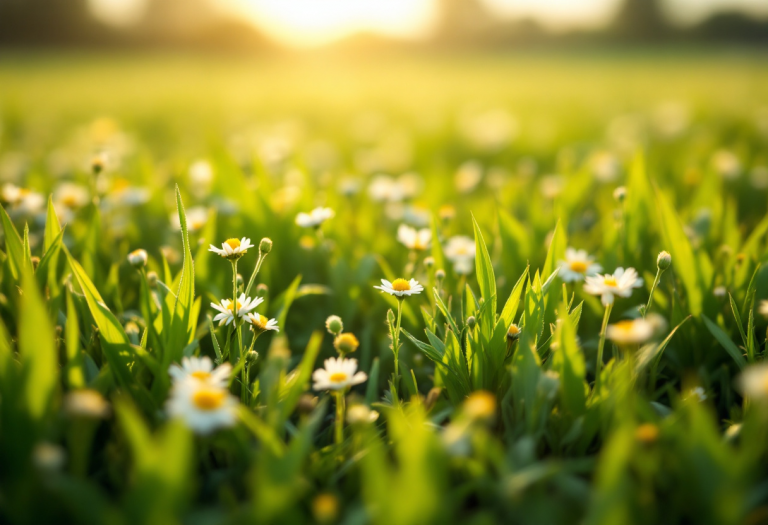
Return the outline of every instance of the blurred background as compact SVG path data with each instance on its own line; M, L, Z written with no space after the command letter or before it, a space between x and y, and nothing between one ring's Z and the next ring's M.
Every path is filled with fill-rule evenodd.
M503 50L536 46L612 46L621 44L686 45L713 44L768 45L768 1L764 0L0 0L0 45L3 49L32 47L220 49L268 53L288 49L326 48L347 49L372 48L414 48Z

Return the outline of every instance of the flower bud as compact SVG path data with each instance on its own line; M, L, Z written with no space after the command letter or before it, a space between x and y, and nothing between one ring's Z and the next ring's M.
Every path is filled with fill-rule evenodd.
M438 269L435 275L438 282L442 281L445 278L446 274L444 270L442 269Z
M507 336L508 340L513 341L519 339L519 338L521 334L521 328L516 324L512 323L508 329Z
M147 265L148 255L146 251L142 249L138 249L128 254L128 261L133 267L139 269Z
M432 257L428 257L424 259L424 264L427 269L431 269L434 266L435 262L434 258Z
M335 522L338 516L340 504L338 499L335 495L328 493L324 493L316 496L312 502L312 513L316 522L322 524Z
M261 254L267 254L271 251L273 243L271 239L266 237L260 241L259 250Z
M236 284L238 287L242 286L244 281L243 277L239 272L236 276Z
M351 406L347 410L347 422L351 425L362 425L375 422L379 416L378 412L370 409L366 406L361 404L356 404Z
M659 434L659 429L656 425L649 423L644 423L637 427L635 434L636 440L643 444L647 446L652 444L656 442L658 438Z
M466 321L467 326L470 328L474 328L476 324L476 318L473 316L469 316Z
M297 409L300 414L308 415L315 409L318 403L318 397L312 395L307 393L305 393L300 396L297 406Z
M484 390L478 390L468 396L463 405L464 413L472 419L488 419L494 416L496 411L496 397L491 393Z
M359 346L359 341L353 334L349 333L345 333L338 335L334 341L334 346L339 353L343 354L347 354L356 351Z
M33 269L35 269L36 270L40 262L40 257L36 256L32 256L30 260L33 267Z
M661 271L668 269L670 266L672 261L672 257L670 253L666 251L659 252L657 259L657 266Z
M259 357L259 353L253 350L250 350L246 355L246 362L247 366L251 367L255 365Z
M256 286L256 295L260 297L265 296L267 295L268 291L268 287L265 283L261 283Z
M147 273L147 281L150 288L156 288L158 279L157 273L153 271L151 271Z
M343 323L341 317L334 315L330 315L326 320L325 324L327 329L329 333L336 335L340 334L343 330Z
M101 153L94 156L91 160L91 167L92 171L96 176L100 173L105 169L107 161L107 157L105 153Z

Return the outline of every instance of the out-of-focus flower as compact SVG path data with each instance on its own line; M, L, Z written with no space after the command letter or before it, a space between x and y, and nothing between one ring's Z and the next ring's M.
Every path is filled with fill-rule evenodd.
M214 179L214 169L210 162L206 160L201 159L192 163L189 168L188 175L190 183L190 189L194 195L199 198L205 196L209 191Z
M219 312L213 319L214 323L218 321L220 325L224 324L229 325L234 319L235 303L228 299L223 299L219 304L211 303L211 306ZM249 298L242 292L237 301L237 315L239 319L242 319L250 312L263 302L263 298L259 297L253 298Z
M373 423L378 419L379 415L377 411L369 409L367 406L360 404L354 404L347 409L347 422L351 425L357 425Z
M381 280L382 284L381 286L373 286L383 292L399 297L409 296L421 293L423 291L423 287L413 278L409 281L399 278L391 282L384 279Z
M743 371L739 380L739 384L743 393L748 398L763 402L768 401L768 364L764 363L750 366Z
M207 208L202 206L197 206L185 210L188 231L192 232L196 232L202 229L207 224L209 212ZM178 213L174 213L170 216L173 227L177 230L181 230L181 225Z
M759 304L758 311L762 316L767 317L768 317L768 300L761 300Z
M565 260L560 261L560 270L558 275L563 282L571 282L582 281L588 276L593 276L602 271L602 266L594 262L594 257L590 256L586 250L578 250L568 247L565 253Z
M32 452L33 463L38 469L46 471L59 471L64 465L66 461L66 451L59 445L47 442L41 442L36 444Z
M33 214L43 209L46 202L45 197L40 193L24 188L18 187L10 183L5 183L0 191L0 195L3 201L14 207L14 210L24 214Z
M88 189L78 184L63 182L53 191L53 202L70 209L77 209L82 207L89 203L90 199L90 195Z
M129 253L127 257L128 260L131 265L137 268L143 268L147 263L148 259L148 255L146 251L142 249L138 249Z
M467 161L460 165L455 174L454 178L456 189L461 193L469 193L475 189L482 179L483 171L482 165L476 161Z
M605 151L596 152L591 158L590 163L591 170L596 180L603 183L608 183L614 181L618 177L620 169L620 165L616 156L609 152Z
M659 427L651 423L645 423L638 426L636 430L635 435L636 440L645 445L651 445L657 441L659 434Z
M475 241L471 238L467 236L460 235L451 237L446 244L444 248L445 256L453 263L455 273L462 275L467 275L472 272L476 251Z
M519 339L522 333L521 328L517 324L513 323L509 326L506 336L508 340L513 341Z
M324 368L315 370L312 377L314 382L313 389L317 391L322 390L343 390L349 387L365 382L368 375L361 371L357 371L357 359L341 358L332 358L324 360Z
M358 194L362 187L362 183L360 179L355 177L344 177L339 180L338 185L338 189L341 194L345 196L350 197Z
M226 388L232 369L230 363L225 363L215 368L210 358L206 356L200 357L191 356L182 358L181 365L173 364L169 369L169 374L175 382L181 382L191 380L199 381L210 386Z
M724 179L729 180L733 180L739 177L741 174L742 169L740 160L733 152L726 150L719 150L713 154L711 162L714 170Z
M339 514L340 506L338 498L334 495L329 493L323 493L317 495L312 501L312 514L316 522L322 525L323 524L332 523L336 521Z
M335 212L331 208L317 207L309 213L300 212L295 219L296 224L301 227L310 228L317 228L325 221L335 216Z
M705 390L702 386L698 386L690 389L684 399L695 398L698 402L702 402L707 399L707 395Z
M553 199L560 195L565 185L565 178L559 175L548 175L541 178L539 182L539 187L543 196L548 199Z
M238 401L226 389L196 380L188 380L175 383L166 406L169 415L173 418L181 419L185 425L197 434L206 435L220 428L233 426L237 420Z
M476 112L469 112L464 115L460 123L462 133L467 141L476 148L485 151L494 151L505 147L517 136L519 128L518 122L510 113L503 109L491 109L486 111Z
M398 241L411 250L426 250L430 245L432 234L431 230L427 228L417 230L404 224L401 224L398 229L397 236Z
M336 350L342 354L348 354L356 351L360 344L357 338L354 334L350 333L342 333L335 338L333 343Z
M655 130L662 138L668 139L672 139L677 137L684 133L689 127L690 117L688 108L681 103L673 101L669 101L659 105L654 111L652 118Z
M104 398L98 391L90 389L82 389L69 392L64 399L64 409L70 416L100 419L108 417L111 411L109 403Z
M493 417L496 411L496 397L490 392L482 390L478 390L470 394L464 402L462 408L465 415L474 420L487 419Z
M405 197L403 189L399 183L390 176L381 174L374 177L371 181L368 187L369 196L376 202L401 202Z
M606 333L607 338L619 345L642 344L649 340L654 334L654 329L652 325L644 319L640 318L632 320L624 320L607 326Z
M622 203L623 203L626 198L627 192L626 187L622 186L618 186L613 192L613 197L617 202Z
M634 288L640 288L643 284L643 280L638 276L637 271L633 268L626 269L619 267L612 275L610 274L591 276L586 277L586 283L583 290L591 294L601 296L601 300L604 306L612 304L614 300L614 296L625 297L630 297Z

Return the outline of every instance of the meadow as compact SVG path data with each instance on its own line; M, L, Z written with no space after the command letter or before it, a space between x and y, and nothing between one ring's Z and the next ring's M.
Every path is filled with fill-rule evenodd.
M425 54L240 56L4 52L0 57L0 186L2 245L0 276L0 523L257 523L422 524L435 523L734 524L768 523L768 365L763 363L768 323L768 73L763 53L742 51L627 51L529 53L510 55Z

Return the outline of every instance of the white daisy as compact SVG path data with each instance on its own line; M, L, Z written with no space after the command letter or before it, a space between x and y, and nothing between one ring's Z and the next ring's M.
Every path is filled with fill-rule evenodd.
M245 321L251 324L252 329L254 332L259 334L268 331L274 331L279 332L279 329L276 318L269 319L262 315L254 312L249 314L245 317Z
M187 224L189 232L195 232L201 230L207 222L209 213L207 208L202 206L197 206L185 210ZM173 212L170 217L172 225L176 230L180 230L181 226L178 213Z
M181 362L181 365L173 364L169 369L169 374L175 383L190 380L195 380L214 387L226 388L232 369L230 363L225 363L219 366L214 369L213 363L209 357L204 356L202 357L184 357Z
M641 287L644 281L638 276L637 271L633 268L622 269L621 267L616 269L613 275L609 274L591 276L587 276L584 291L594 295L600 295L603 305L606 306L614 302L614 296L625 297L630 297L632 293L632 289Z
M166 405L166 409L171 417L181 419L190 429L199 434L209 434L218 428L234 426L237 418L238 401L226 389L197 380L187 380L176 383L171 391L171 395Z
M767 317L768 317L768 300L761 300L759 304L758 311L762 316Z
M615 324L609 325L606 330L606 337L619 345L642 344L651 338L655 332L653 324L641 318L632 320L622 320Z
M80 389L69 392L66 396L63 403L64 409L69 415L89 418L102 419L108 417L111 411L109 403L100 392L92 389Z
M476 251L476 245L474 240L467 236L460 235L451 237L445 245L444 250L445 255L454 265L454 270L457 274L466 275L472 272Z
M223 299L220 304L211 303L211 306L219 312L213 319L214 322L219 321L220 326L224 324L229 325L234 319L234 313L235 305L230 299ZM252 298L247 298L243 292L237 300L237 315L239 319L243 319L247 314L263 302L264 299L260 297Z
M371 199L377 202L401 202L404 198L404 192L402 187L396 180L389 176L381 174L374 177L368 187L368 191Z
M241 239L231 238L222 243L222 248L219 249L212 245L209 246L209 251L216 253L222 257L232 260L233 259L238 259L248 252L247 250L254 247L249 238L244 237Z
M560 260L560 270L558 275L563 282L570 282L583 281L585 277L597 275L602 270L602 266L594 262L594 258L588 254L586 250L577 250L573 248L567 248L565 254L565 260Z
M297 225L307 228L317 228L325 221L335 216L335 212L331 208L317 207L309 213L302 212L298 214L295 221Z
M383 286L374 286L374 288L398 297L408 296L418 294L423 291L423 287L414 278L409 281L399 278L391 282L384 279L381 280Z
M88 189L81 185L68 182L61 182L53 193L53 199L55 203L70 209L74 209L81 208L90 202L90 195Z
M317 391L322 390L342 390L355 385L360 384L367 380L367 374L361 371L357 373L357 360L346 358L332 358L324 360L324 368L315 370L312 377L314 382L313 389Z
M398 241L411 250L426 250L430 245L432 234L431 230L427 228L417 230L404 224L401 224L398 229L397 235Z
M360 404L354 404L347 409L347 414L346 418L348 423L351 425L361 425L375 422L379 418L379 414L377 411L369 409L366 405Z

